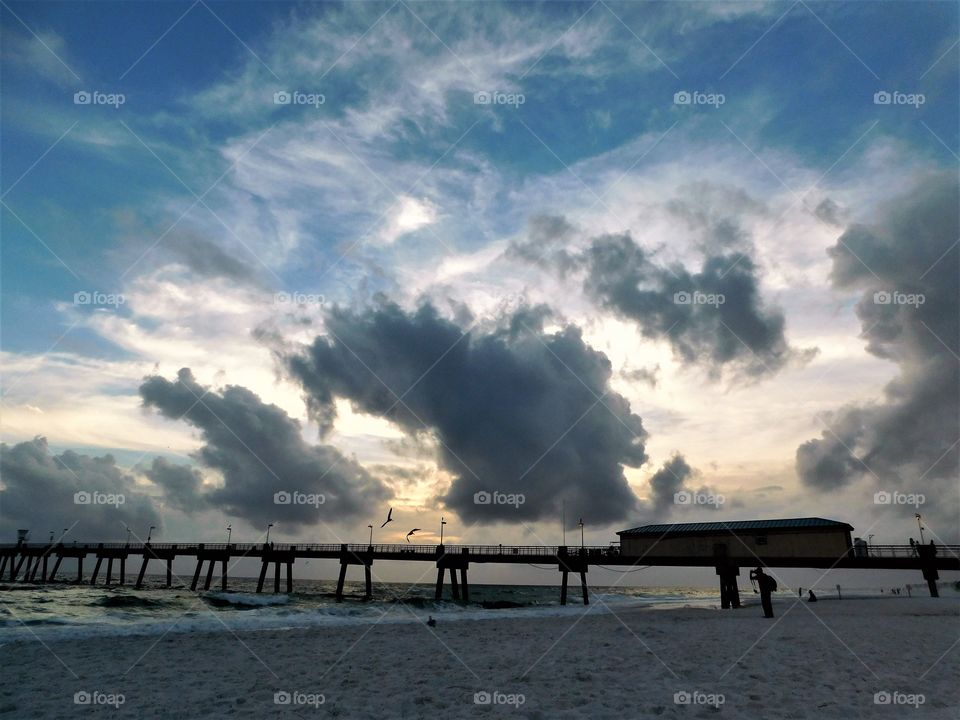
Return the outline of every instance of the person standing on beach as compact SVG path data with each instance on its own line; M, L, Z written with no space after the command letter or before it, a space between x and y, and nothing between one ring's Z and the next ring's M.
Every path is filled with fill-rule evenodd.
M763 610L765 618L773 618L774 615L772 607L771 594L777 587L777 583L773 577L764 573L762 568L758 566L751 574L751 579L756 581L758 585Z

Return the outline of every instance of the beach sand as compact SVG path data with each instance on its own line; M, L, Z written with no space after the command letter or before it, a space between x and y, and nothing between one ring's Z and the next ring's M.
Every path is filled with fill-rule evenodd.
M957 718L960 714L960 601L956 598L823 599L812 605L781 598L776 603L777 619L765 620L755 604L733 611L690 608L617 610L615 615L595 605L586 616L577 607L564 617L442 621L433 629L416 620L406 607L392 608L389 619L409 622L258 631L155 635L13 642L1 647L0 717L33 718L99 717L176 718L223 717L455 718L465 717L568 718L724 717L733 718ZM92 693L92 704L75 704L77 692ZM889 693L890 704L876 704L875 693ZM276 704L277 693L290 693L290 704Z

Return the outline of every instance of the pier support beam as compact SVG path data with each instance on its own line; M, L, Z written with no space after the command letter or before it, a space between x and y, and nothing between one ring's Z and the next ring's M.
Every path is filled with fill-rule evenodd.
M166 587L172 587L172 566L173 558L171 557L167 559L166 566Z
M8 561L8 555L3 555L0 559L0 579L2 579L3 574L5 571Z
M211 559L212 560L208 560L208 567L204 585L204 590L209 590L211 584L215 566L215 561Z
M196 590L202 568L204 562L202 558L198 557L197 563L191 584L191 592Z
M439 566L438 571L435 593L435 600L439 601L442 599L443 583L445 568Z
M82 583L83 577L83 564L84 556L79 556L78 559L77 575L76 582L78 583Z
M258 580L257 591L255 592L259 593L262 592L264 582L269 563L269 561L263 558L261 569Z
M143 579L149 560L149 556L145 553L143 556L141 567L138 574L137 580L135 585L135 589L139 589L142 587Z
M453 598L456 602L460 600L460 596L456 572L455 568L451 567L450 566L449 570L451 586Z
M48 561L49 553L45 553L43 557L42 564L42 574L41 581L45 584L47 581L48 575L47 571L48 565ZM2 575L1 571L0 575Z
M292 586L292 570L293 560L288 558L286 565L286 590L287 594L292 593L293 584Z
M97 580L102 563L104 557L98 555L96 559L95 567L90 581L90 585L95 585Z
M107 567L105 583L106 585L110 585L112 582L112 575L114 558L111 555L107 560Z
M126 557L121 555L120 559L119 580L119 585L125 585L125 573Z
M280 577L281 571L280 562L276 561L274 563L274 594L279 593L280 589Z
M465 566L460 569L460 577L462 589L462 598L465 603L469 601L469 587L467 577L467 567Z
M226 592L228 588L228 558L223 558L221 562L221 591Z
M63 557L62 555L58 554L56 560L48 578L48 582L53 582L62 561Z
M720 587L721 609L736 609L740 607L740 598L737 580L739 573L739 568L727 565L716 566L716 573L719 577Z
M568 574L567 570L562 570L561 599L561 605L566 605L567 603Z
M589 605L589 600L587 584L586 579L586 571L581 569L580 574L581 584L583 600L583 605Z
M31 568L33 563L33 556L25 556L26 562L26 568L24 574L24 582L29 581Z
M372 570L371 565L364 565L365 585L365 599L369 601L372 597Z

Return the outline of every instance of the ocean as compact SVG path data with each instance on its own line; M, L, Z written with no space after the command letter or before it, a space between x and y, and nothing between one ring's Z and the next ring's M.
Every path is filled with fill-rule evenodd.
M571 586L567 606L560 606L558 586L539 585L470 585L470 602L435 601L433 584L374 583L372 601L363 600L363 583L346 583L344 602L334 600L335 581L298 579L293 594L255 593L256 578L231 577L231 590L195 592L181 585L164 588L165 576L147 576L140 591L129 585L94 586L64 582L44 585L20 583L0 584L0 644L16 640L43 640L93 636L253 630L360 624L419 622L432 615L438 622L572 614L576 616L584 613L579 585ZM589 612L601 613L627 607L663 608L688 606L707 607L719 606L718 592L713 588L591 587Z

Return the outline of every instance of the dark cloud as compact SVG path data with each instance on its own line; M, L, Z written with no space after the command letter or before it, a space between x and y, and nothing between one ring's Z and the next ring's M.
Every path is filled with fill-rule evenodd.
M639 368L631 370L621 370L620 374L622 378L634 382L641 382L646 384L653 388L657 386L658 380L657 376L661 367L657 365L652 368Z
M148 479L163 490L165 500L173 507L188 514L204 509L206 505L206 499L202 493L203 480L201 474L195 469L186 465L177 465L161 457L157 457L143 471Z
M958 185L955 177L935 176L924 179L910 192L889 205L876 226L851 226L828 251L833 260L831 281L838 290L863 290L856 310L870 354L898 363L900 374L884 388L882 401L840 409L826 420L827 428L820 438L804 443L797 450L797 471L806 484L825 489L840 488L863 476L875 476L880 486L936 489L943 501L937 505L957 522L958 423L958 318L960 314L958 271Z
M243 387L229 386L219 392L198 384L189 369L183 368L173 382L158 376L148 377L139 388L143 403L171 419L182 419L200 430L204 443L195 455L200 464L223 474L223 486L202 493L207 503L229 515L243 518L260 527L276 520L290 526L365 518L373 509L390 497L390 492L382 482L374 478L355 461L328 445L310 445L303 440L299 424L276 405L263 403L258 396ZM276 492L323 496L323 504L290 503L277 505L274 500ZM176 485L181 498L184 485Z
M646 459L644 444L646 436L640 417L632 413L628 401L610 389L611 367L606 356L585 344L578 328L568 325L554 332L545 331L546 308L524 308L504 318L492 329L464 334L461 327L443 318L427 303L411 314L390 303L362 312L334 308L326 316L327 333L302 352L285 358L290 369L306 390L309 408L326 432L335 418L334 398L348 398L360 412L386 417L410 434L431 433L437 441L440 464L455 477L442 501L467 522L521 521L558 518L564 500L569 514L589 514L593 523L621 520L631 514L637 502L624 477L623 466L640 466ZM523 493L526 501L520 505L475 504L475 492Z
M719 376L727 367L750 378L773 374L795 357L808 357L812 351L796 351L788 345L784 331L784 317L780 311L765 306L760 296L757 268L746 253L730 253L706 257L699 272L693 274L680 265L661 267L654 263L645 250L637 245L629 234L599 236L593 240L583 256L586 269L585 290L603 307L636 323L645 337L668 340L676 355L686 363L699 365Z
M576 259L566 250L576 233L575 229L563 216L539 215L533 217L529 222L526 236L520 240L511 242L506 253L507 257L515 258L541 267L553 269L564 275L576 266Z
M150 525L162 528L162 522L151 498L135 488L135 478L119 468L111 455L96 457L69 451L58 454L51 454L45 437L10 446L0 443L0 471L4 488L0 496L0 520L5 541L12 541L17 528L31 529L33 541L47 541L51 529L59 538L64 528L72 528L66 540L125 540L127 524L135 533L145 536Z
M814 215L823 222L829 225L840 227L844 225L847 214L843 208L830 198L826 198L818 204L814 210Z
M651 510L659 514L668 514L675 504L675 495L683 490L685 482L692 477L693 470L682 455L676 454L653 475L649 482L651 490Z
M190 235L178 235L168 239L164 246L168 250L182 263L198 275L206 277L222 277L243 282L253 281L255 274L251 267L216 244L202 237Z

